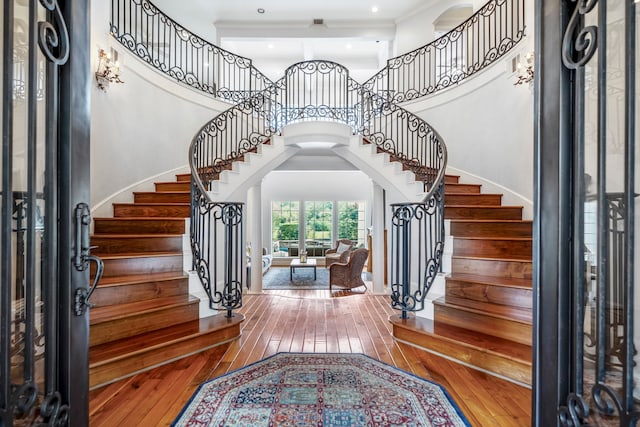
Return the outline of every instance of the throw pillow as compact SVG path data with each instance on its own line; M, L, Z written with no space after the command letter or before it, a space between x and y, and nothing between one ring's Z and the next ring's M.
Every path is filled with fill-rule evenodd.
M350 246L345 244L341 242L340 242L336 251L339 254L343 253L344 251L349 250Z

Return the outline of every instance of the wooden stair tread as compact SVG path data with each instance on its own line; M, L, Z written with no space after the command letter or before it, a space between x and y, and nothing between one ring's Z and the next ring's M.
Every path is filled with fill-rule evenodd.
M498 354L507 358L531 365L531 346L525 345L501 338L488 335L433 320L420 317L412 317L402 320L399 315L390 317L390 321L394 324L428 336L438 337L438 339L453 342L464 347L472 348L489 353Z
M178 195L190 194L190 191L184 190L186 191L182 191L176 190L168 191L164 190L166 191L147 191L133 192L134 195L141 195L162 194L180 194Z
M434 300L434 304L446 306L457 309L500 318L521 323L532 324L532 314L531 310L523 308L496 304L465 299L446 297L441 297Z
M482 223L533 223L533 220L508 219L451 219L447 221L459 223L473 222Z
M238 324L244 320L244 316L238 314L229 319L224 313L179 324L161 329L107 343L97 345L91 348L89 354L90 367L97 366L119 358L133 356L181 341L186 341L198 336L208 334Z
M173 252L150 251L148 252L136 252L113 254L108 254L100 255L100 258L103 260L124 259L135 258L156 257L171 256L183 256L183 251Z
M503 194L499 193L451 193L448 195L453 196L462 196L472 198L480 198L489 196L490 197L503 197ZM457 184L464 185L466 184L454 183L447 183L447 185L453 185ZM446 198L447 194L445 191L445 196Z
M104 306L91 309L90 316L90 324L95 325L104 322L128 317L132 315L137 315L160 310L170 307L174 307L187 305L200 302L199 298L188 295L182 295L162 298L158 298L122 304Z
M151 202L135 202L133 203L115 203L112 205L117 206L153 206L151 207L160 206L190 206L190 203L186 202L161 202L157 203Z
M477 256L464 256L452 255L452 260L453 258L462 259L479 260L490 261L513 262L532 263L532 259L506 258L487 257Z
M481 184L451 183L445 183L445 200L447 195L456 194L477 194L481 192Z
M447 218L449 231L450 235L456 237L528 237L532 237L533 233L532 221L513 218L488 218L480 216L473 217L473 214L466 217L452 215L454 218Z
M156 184L189 184L190 186L190 182L188 181L157 181L153 183Z
M458 208L481 209L522 209L523 207L524 206L498 205L466 205L448 204L447 205L445 201L445 209L448 207L454 208Z
M502 241L525 242L532 241L532 237L526 237L496 236L454 236L455 239L460 240L464 240L487 241L493 241L497 240Z
M152 281L160 281L178 279L186 278L190 277L180 270L175 272L165 272L141 274L125 275L120 276L104 277L101 279L98 285L99 287L118 286L124 286L132 284L144 283Z
M119 217L101 217L93 218L94 221L176 221L185 222L184 218L168 217L143 217L131 216L129 217L123 216ZM185 203L180 203L180 205L185 205ZM130 203L131 205L135 205L135 203ZM101 233L104 234L110 234L108 233Z
M469 283L507 287L525 289L532 289L532 279L515 278L509 277L489 276L476 274L462 273L450 273L446 278L457 281Z
M98 237L102 239L108 238L121 239L128 239L151 238L156 238L160 239L170 237L182 237L185 235L183 234L170 233L164 234L157 233L149 234L125 234L103 233L97 234L91 234L91 237Z

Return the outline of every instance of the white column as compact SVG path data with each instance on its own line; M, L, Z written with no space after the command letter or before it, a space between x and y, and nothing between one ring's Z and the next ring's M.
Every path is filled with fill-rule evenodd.
M249 230L248 238L251 243L251 275L250 282L251 284L250 293L262 293L262 249L263 245L262 240L262 203L261 184L259 183L249 189L247 195L247 223Z
M385 294L384 283L384 210L387 208L384 205L383 188L379 185L373 182L373 186L372 229L372 240L373 252L372 257L373 267L372 271L373 291L374 294Z

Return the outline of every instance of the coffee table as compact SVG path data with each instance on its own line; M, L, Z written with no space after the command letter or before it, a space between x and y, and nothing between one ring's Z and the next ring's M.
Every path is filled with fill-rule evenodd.
M290 280L293 281L293 274L295 271L295 269L306 268L313 268L314 279L315 281L317 277L316 264L316 258L308 258L306 262L302 263L299 258L296 258L291 261L290 266Z

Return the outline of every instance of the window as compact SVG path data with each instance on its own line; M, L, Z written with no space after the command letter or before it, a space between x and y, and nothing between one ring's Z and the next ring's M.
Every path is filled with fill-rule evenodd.
M366 231L365 208L365 201L343 201L338 203L338 239L348 239L353 241L356 247L366 247Z
M333 224L333 202L329 201L307 201L305 204L305 248L309 256L324 256L325 251L333 246L332 232Z
M276 201L272 203L272 230L273 252L274 256L298 256L299 226L299 211L300 203L297 201Z
M300 248L304 247L309 257L321 257L325 255L326 250L334 247L337 239L348 239L354 242L356 247L366 247L366 226L367 228L365 201L272 201L272 224L271 233L273 245L272 250L273 255L279 257L299 257Z

